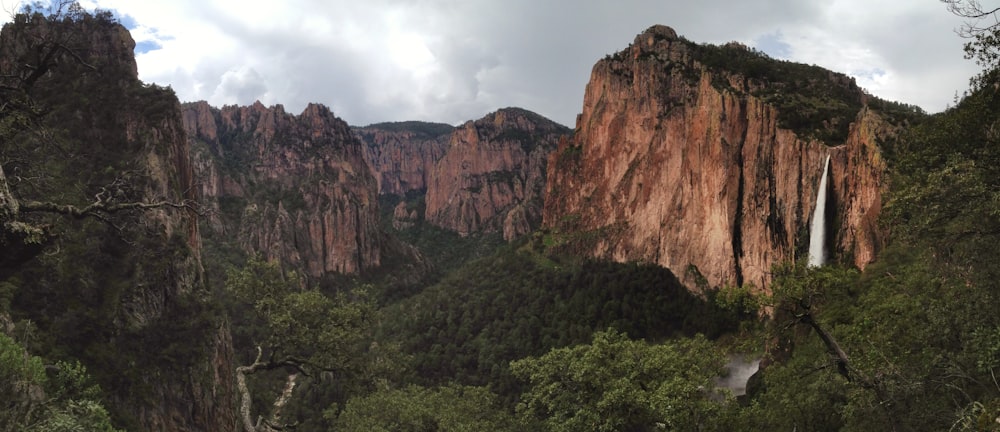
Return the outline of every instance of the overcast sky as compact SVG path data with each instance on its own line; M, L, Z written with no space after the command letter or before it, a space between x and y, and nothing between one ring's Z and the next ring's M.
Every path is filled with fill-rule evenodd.
M978 70L971 61L963 59L963 42L953 31L962 23L937 0L723 0L711 1L629 0L83 0L84 5L116 10L137 41L138 72L142 81L171 86L182 101L207 100L214 105L254 103L283 104L288 111L299 113L309 101L325 104L350 124L361 125L382 121L423 120L457 124L509 105L528 109L572 127L594 62L627 46L637 34L654 24L666 24L691 41L719 44L735 40L758 48L777 58L818 65L856 77L858 84L876 96L918 105L930 112L941 111L968 87L968 78ZM8 9L13 0L1 0Z

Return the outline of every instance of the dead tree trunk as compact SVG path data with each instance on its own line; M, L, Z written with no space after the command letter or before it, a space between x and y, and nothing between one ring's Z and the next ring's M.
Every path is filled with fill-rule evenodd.
M261 362L262 348L258 347L258 354L253 364L246 366L237 367L236 372L237 385L240 399L240 418L245 432L278 432L286 429L287 425L283 424L281 420L281 412L285 405L291 400L299 373L293 373L288 375L283 391L275 400L269 416L259 415L255 422L252 413L252 400L246 381L246 377L261 370L267 370L285 366L285 362L278 363L266 362Z
M799 316L799 321L810 326L817 334L823 342L829 353L835 357L835 361L838 369L838 373L850 382L853 381L850 369L850 361L848 356L839 344L833 335L815 321L809 313Z

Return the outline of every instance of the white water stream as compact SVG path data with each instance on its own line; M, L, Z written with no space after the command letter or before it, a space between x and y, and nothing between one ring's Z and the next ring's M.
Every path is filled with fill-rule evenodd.
M825 222L828 174L830 162L829 154L825 160L822 176L817 194L816 203L810 228L810 239L808 255L808 267L818 267L824 265L826 261L826 250L825 239L826 231Z
M730 355L729 360L726 366L727 371L726 375L717 379L716 386L727 388L731 390L734 396L741 396L746 394L747 384L751 376L758 371L761 359L757 358L749 359L742 355Z

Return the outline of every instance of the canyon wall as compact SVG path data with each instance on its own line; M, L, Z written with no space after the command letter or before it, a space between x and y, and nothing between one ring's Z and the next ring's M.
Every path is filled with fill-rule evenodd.
M347 125L324 106L311 104L298 116L286 113L282 106L265 107L259 103L249 106L227 106L217 110L204 102L184 105L184 125L194 149L195 171L201 194L213 210L206 235L222 242L234 242L244 251L261 253L266 259L278 259L290 268L300 270L310 277L319 278L329 273L356 274L379 265L382 255L375 180L365 163L363 147Z
M355 135L365 144L364 151L365 158L376 178L379 194L389 194L404 196L408 193L426 190L429 176L435 165L443 156L448 147L449 136L454 129L451 125L420 122L401 122L376 124L360 128L353 128Z
M818 103L846 105L849 114L809 123L808 113L778 109L785 95L761 70L731 71L714 65L734 53L759 62L778 62L731 43L721 57L714 47L696 45L681 38L669 27L655 26L638 36L630 47L595 64L573 138L564 142L550 157L543 223L555 245L576 253L615 260L653 262L672 269L691 287L699 285L751 284L762 290L769 284L772 264L805 257L808 228L825 156L832 155L832 205L838 210L830 221L836 245L831 256L861 267L872 261L885 240L876 223L886 171L877 144L894 130L866 105L868 98L848 77L793 63L759 63L789 77L792 84L815 92Z
M450 135L448 151L437 163L428 180L425 217L432 224L455 231L464 236L474 232L502 232L505 239L509 241L534 229L541 222L547 157L555 148L560 138L567 133L565 128L534 113L522 109L508 108L492 113L478 120L466 122Z
M379 182L381 194L391 194L409 198L409 202L400 202L393 210L393 224L398 229L405 229L422 220L465 236L476 233L501 233L508 241L536 229L540 224L548 155L555 149L560 138L568 134L568 129L532 112L516 108L505 108L455 128L445 125L416 122L392 123L356 128L356 133L367 143L366 158Z

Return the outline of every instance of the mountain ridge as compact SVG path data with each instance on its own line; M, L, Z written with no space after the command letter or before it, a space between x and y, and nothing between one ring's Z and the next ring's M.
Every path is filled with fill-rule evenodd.
M277 259L313 278L319 278L329 273L356 274L379 265L382 253L382 239L378 229L378 214L375 182L363 160L361 144L355 138L346 124L323 105L310 104L297 116L286 113L281 105L266 107L259 103L249 106L210 107L206 102L185 104L184 121L194 153L196 172L203 197L214 211L207 221L212 235L235 236L241 249L248 253L259 253L268 259Z
M464 236L476 233L500 232L508 242L535 229L540 225L541 196L545 175L545 159L568 129L538 114L522 108L507 107L499 109L476 120L470 120L441 134L434 135L419 132L428 124L419 122L395 123L389 131L374 125L354 130L367 144L366 153L368 162L380 180L380 194L403 196L414 193L422 196L419 204L400 202L394 210L394 226L404 229L423 219L436 226L454 231Z

